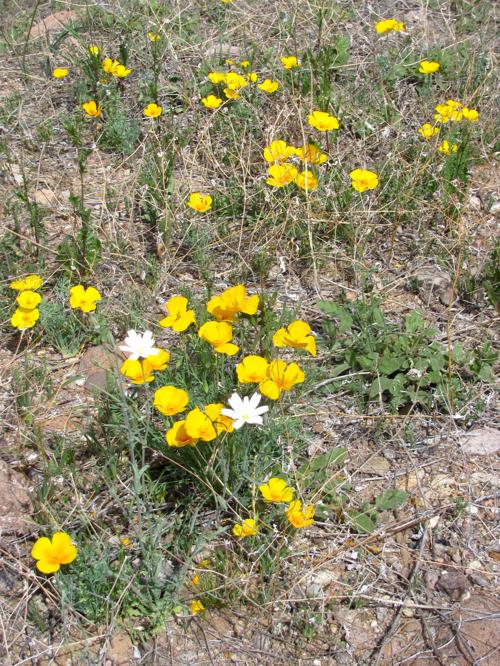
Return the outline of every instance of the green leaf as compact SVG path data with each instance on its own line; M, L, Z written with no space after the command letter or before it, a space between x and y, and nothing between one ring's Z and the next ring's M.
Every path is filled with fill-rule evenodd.
M404 359L400 357L389 355L391 354L384 354L382 358L380 359L378 368L380 373L386 375L390 375L402 368L404 361Z
M333 367L330 373L329 373L331 378L337 377L338 376L342 374L345 370L349 370L351 366L347 363L342 363L338 365Z
M383 511L393 509L401 506L406 500L409 494L404 491L393 489L384 492L375 499L375 503L376 507L379 511Z
M308 467L310 471L317 471L322 470L332 464L341 465L345 459L346 449L342 447L335 447L329 451L315 458L309 463Z
M420 312L414 311L405 318L405 330L409 333L413 333L421 331L424 329L425 325L423 318Z
M375 352L369 352L366 354L357 356L357 360L359 364L363 370L371 371L375 371L377 367L378 358L378 354Z
M480 368L478 374L479 379L486 381L490 379L492 375L492 368L491 366L487 364L483 364Z
M343 333L351 330L353 323L353 319L347 310L341 306L331 301L319 301L318 306L324 313L333 317L339 321L339 332Z
M466 353L462 343L458 342L453 348L452 353L452 360L456 363L462 363L465 361L466 357Z
M376 525L374 521L370 516L363 512L351 512L347 514L348 523L357 531L363 533L372 533L375 529Z

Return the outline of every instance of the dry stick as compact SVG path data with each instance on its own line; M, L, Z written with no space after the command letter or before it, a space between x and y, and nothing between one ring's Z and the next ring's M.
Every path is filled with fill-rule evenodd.
M440 665L441 666L446 666L446 662L442 660L441 655L442 647L438 646L435 641L433 636L427 623L423 612L417 614L418 619L419 617L422 628L422 631L425 641L430 649L432 650L433 655Z
M404 608L406 607L406 602L411 593L411 587L415 579L420 567L422 554L427 541L428 531L427 523L423 529L423 533L420 542L418 556L408 581L408 588L404 599L393 619L388 629L377 646L370 655L369 662L374 664L376 666L379 664L384 646L389 639L393 636L398 626L400 618Z

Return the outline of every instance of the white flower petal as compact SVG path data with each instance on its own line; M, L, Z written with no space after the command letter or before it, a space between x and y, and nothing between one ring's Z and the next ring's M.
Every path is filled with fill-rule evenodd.
M237 420L235 420L232 425L233 425L234 430L238 430L239 429L243 426L245 422L243 420L239 419Z
M261 400L262 396L259 392L255 392L251 397L249 400L249 404L252 409L256 409L259 404Z
M258 416L253 416L249 418L247 422L250 424L261 425L263 424L263 420L262 417L257 415Z

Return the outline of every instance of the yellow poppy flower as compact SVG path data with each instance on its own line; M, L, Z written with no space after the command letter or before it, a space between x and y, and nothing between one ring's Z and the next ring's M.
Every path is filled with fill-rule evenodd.
M462 108L463 118L469 121L473 122L477 122L479 118L479 114L477 110L475 109L470 109L466 107Z
M215 426L218 435L223 432L234 432L233 420L229 417L221 413L225 405L222 403L210 403L203 408L205 412Z
M435 108L436 113L434 116L434 120L441 123L458 122L462 120L463 116L463 106L458 100L449 99L443 104L438 104Z
M170 386L164 386L155 391L153 402L154 405L159 412L166 416L172 416L185 410L189 402L189 396L185 390Z
M199 192L195 192L190 194L187 204L190 207L194 210L201 213L209 210L212 206L213 198L209 195L203 195Z
M42 278L36 274L32 274L27 276L23 279L18 279L9 284L9 288L18 291L30 290L33 291L38 289L42 284Z
M233 321L237 313L251 315L256 314L259 306L259 295L247 296L247 291L244 285L239 284L226 290L219 295L212 298L207 304L207 311L218 320L223 321Z
M266 184L278 188L286 186L294 181L298 174L297 168L286 162L282 164L273 164L268 169L268 174L269 176L266 180Z
M430 61L424 60L419 63L419 72L423 74L430 74L435 72L440 69L440 63L434 61Z
M23 330L28 329L33 327L39 318L40 314L38 309L32 309L26 310L21 308L17 308L14 312L11 318L10 322L13 327L19 330Z
M237 365L236 370L239 383L259 383L263 381L267 378L267 373L269 364L265 358L257 355L248 355L242 359L242 361Z
M215 109L219 107L223 102L224 101L220 98L213 95L209 95L201 99L202 104L207 108L211 109Z
M227 98L233 100L240 99L240 95L234 90L228 88L224 88L223 92Z
M71 286L69 304L72 309L80 309L82 312L87 313L96 310L96 303L101 300L101 295L99 291L93 287L90 286L85 289L81 284L73 287Z
M40 295L37 292L29 290L24 290L17 296L16 300L19 307L24 310L31 310L36 308L40 303L42 299Z
M306 170L308 171L303 171L298 174L295 179L295 184L301 189L307 191L312 191L316 190L318 185L318 181L315 175L311 170Z
M155 118L160 116L161 115L163 111L163 107L162 106L155 103L150 103L144 108L143 112L144 116L149 117Z
M326 112L316 110L309 114L307 118L309 125L318 130L324 132L334 130L339 128L339 122L337 118L333 116Z
M167 432L165 437L168 445L172 447L180 448L186 446L195 446L199 439L190 436L187 431L185 426L186 424L186 420L182 420L174 423L171 428Z
M152 382L155 378L152 372L153 368L147 359L135 360L127 359L122 364L120 368L120 373L130 380L133 385L140 385Z
M258 74L255 72L249 72L247 75L248 82L255 83L258 81Z
M350 172L351 184L354 189L359 192L363 192L368 189L372 190L376 188L379 183L379 179L377 174L369 170L361 169L356 169Z
M451 153L456 153L458 150L458 145L456 144L451 144L446 140L445 140L438 146L438 150L442 153L446 155L448 155Z
M418 131L424 138L428 140L439 133L440 129L439 128L434 126L429 123L426 123L420 127Z
M235 537L240 538L246 538L257 534L259 529L254 518L249 518L244 520L243 520L241 524L235 524L232 531Z
M292 488L287 485L286 481L280 478L273 477L266 483L259 486L259 489L265 501L275 503L289 503L292 501L294 492Z
M205 610L205 608L202 602L198 600L193 600L190 604L190 611L192 615L195 615ZM227 4L227 3L233 1L231 0L223 0L221 1Z
M55 532L50 540L48 537L40 537L33 546L31 552L32 557L37 560L36 565L37 569L43 573L48 574L53 573L59 570L62 564L68 564L74 561L78 553L76 546L72 543L70 535L63 532Z
M69 73L69 72L68 68L55 68L52 72L52 76L57 79L60 79L66 77Z
M405 27L403 23L394 19L386 19L380 21L375 24L375 29L378 34L383 34L392 31L398 32L405 31Z
M279 162L285 162L288 158L296 153L296 149L282 140L274 140L269 145L264 148L263 155L265 160L270 163Z
M231 324L225 321L209 321L202 325L198 332L198 336L210 344L213 348L215 352L225 354L230 356L236 354L240 350L238 346L230 342L233 334Z
M226 81L226 73L222 72L212 71L214 72L210 72L207 76L208 80L215 85L217 85Z
M203 412L198 408L195 408L188 413L185 422L185 430L190 438L206 442L214 440L217 436L218 433L216 427L208 415Z
M285 69L290 70L296 68L300 66L300 64L296 56L292 55L290 56L285 56L280 59L282 64Z
M164 349L158 348L157 353L152 355L147 356L145 360L153 371L161 371L165 370L168 366L170 359L170 353Z
M100 104L99 104L94 100L90 100L82 104L82 107L88 117L97 117L101 116L102 112L102 108Z
M316 356L316 344L315 337L311 333L311 326L302 320L294 320L289 326L281 328L273 335L273 344L277 347L290 347L298 349L304 349L310 353L313 357Z
M159 33L153 31L149 31L147 34L147 38L152 42L157 42L161 37Z
M274 360L269 365L267 373L267 378L259 384L259 391L265 396L272 400L277 400L283 391L289 391L297 384L304 382L305 377L304 373L297 363L293 362L289 364L282 360Z
M328 155L322 152L318 147L313 144L307 144L306 146L295 149L295 153L299 158L302 162L306 162L309 164L320 165L324 163L328 160Z
M280 85L278 81L267 79L266 78L263 82L257 85L258 88L269 94L271 94L278 90L279 86Z
M100 52L100 48L96 45L93 44L88 46L88 51L90 54L91 55L95 57L99 56Z
M290 523L294 528L299 529L307 527L314 523L315 506L311 505L306 505L302 510L302 504L300 500L295 500L290 503L286 513L288 519Z
M237 91L249 85L248 80L242 75L235 72L228 72L225 78L225 82L228 89L233 91Z
M165 328L172 328L173 331L178 332L184 332L191 324L195 323L195 314L193 310L187 310L188 299L181 296L174 296L167 301L165 308L169 315L160 321L159 325Z
M128 76L134 70L130 69L127 69L123 64L117 63L114 68L113 72L113 75L119 78L124 78Z

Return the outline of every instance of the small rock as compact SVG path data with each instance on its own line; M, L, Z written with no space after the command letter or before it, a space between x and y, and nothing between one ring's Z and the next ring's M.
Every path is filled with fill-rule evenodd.
M337 576L334 572L326 570L321 570L309 576L306 588L306 592L307 596L312 597L322 596L325 589L336 580Z
M488 587L489 585L488 581L482 576L478 573L476 572L473 572L469 573L468 577L471 581L471 582L480 587Z
M470 195L469 200L469 204L472 210L481 210L482 204L481 199L476 195Z
M442 299L447 300L450 296L446 297L445 292L451 288L451 280L448 274L432 266L422 267L416 274L415 277L417 283L419 295L424 302L428 304L438 298L443 302Z
M79 372L84 378L84 386L89 390L93 388L105 389L107 385L107 375L109 370L118 368L120 363L120 357L101 345L87 349L80 359Z
M383 475L390 471L391 466L389 461L382 456L378 455L374 455L364 463L360 466L360 471L365 474L370 474Z
M51 206L57 202L57 197L55 193L51 190L47 188L35 190L33 194L33 200L38 204L45 206Z
M55 30L61 30L71 21L79 17L75 11L69 10L64 10L62 11L56 12L44 18L31 28L29 35L29 39L34 39L46 34Z
M19 473L10 469L6 462L0 461L0 536L8 534L17 534L25 532L30 529L31 519L30 515L32 508L31 502L26 489L27 486L24 477Z
M461 443L463 452L470 455L493 455L500 452L500 431L496 429L488 427L483 427L468 432L463 438Z
M128 635L124 632L118 632L111 637L109 648L106 655L107 662L111 666L130 666L134 658L134 647Z
M467 578L462 573L454 571L444 571L440 577L438 583L438 588L446 593L453 601L460 601L465 600L469 595Z

